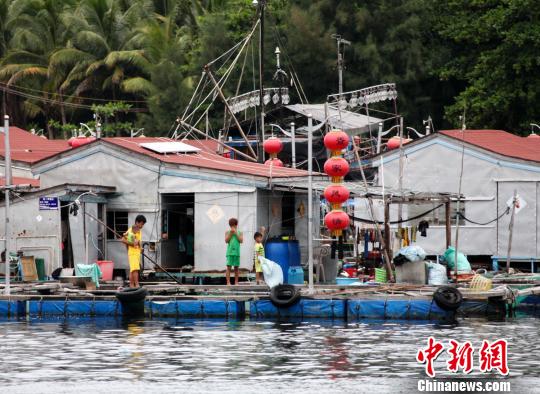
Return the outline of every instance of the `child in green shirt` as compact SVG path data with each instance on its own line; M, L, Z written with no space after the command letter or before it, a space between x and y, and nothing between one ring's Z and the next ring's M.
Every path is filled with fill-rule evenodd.
M243 237L242 233L238 229L238 220L235 218L231 218L229 221L230 230L225 233L225 242L227 243L226 262L227 267L226 276L226 281L227 285L230 285L230 277L231 267L234 267L235 279L235 285L238 285L239 279L240 253L240 244L243 243Z

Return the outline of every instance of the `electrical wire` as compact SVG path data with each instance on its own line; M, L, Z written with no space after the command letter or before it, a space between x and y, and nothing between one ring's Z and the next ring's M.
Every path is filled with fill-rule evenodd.
M141 103L146 104L146 100L125 100L107 99L77 95L76 97L81 99L95 101L114 102L137 103ZM7 84L3 82L0 82L0 86L10 89L20 90L25 91L38 93L45 94L51 94L51 92L38 89L29 88L12 84ZM65 96L68 97L70 96Z
M92 105L72 103L48 98L39 96L32 94L20 92L5 86L6 85L0 85L0 89L6 93L29 99L31 99L42 102L54 105L59 105L67 107L92 110ZM144 108L131 108L123 110L125 112L138 113L148 112L148 109Z

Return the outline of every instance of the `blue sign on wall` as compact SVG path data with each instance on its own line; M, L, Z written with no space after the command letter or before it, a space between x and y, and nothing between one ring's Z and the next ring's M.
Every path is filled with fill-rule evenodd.
M39 200L39 210L58 210L58 198L56 197L40 197Z

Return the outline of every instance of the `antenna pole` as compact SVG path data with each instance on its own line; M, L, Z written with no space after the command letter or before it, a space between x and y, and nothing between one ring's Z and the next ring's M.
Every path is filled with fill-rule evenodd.
M4 121L5 155L4 154L5 162L5 280L4 295L10 295L10 263L11 241L10 205L10 190L12 186L11 157L9 133L9 116L4 114Z
M264 154L263 145L265 137L264 135L265 119L264 91L264 83L263 79L264 69L264 16L266 4L266 0L259 0L259 17L260 23L259 46L259 78L260 82L259 91L261 115L260 123L261 123L260 133L258 135L258 158L259 162L264 163Z
M343 67L344 63L343 56L341 52L341 45L351 45L351 42L347 40L341 38L341 35L335 34L334 33L331 37L336 39L337 45L337 55L338 77L338 88L340 97L343 92Z

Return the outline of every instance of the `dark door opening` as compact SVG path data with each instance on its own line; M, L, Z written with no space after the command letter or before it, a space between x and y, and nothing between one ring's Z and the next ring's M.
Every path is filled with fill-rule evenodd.
M161 262L162 266L171 270L180 270L184 267L189 266L193 267L194 261L194 193L184 194L162 194L162 231Z
M71 234L69 220L69 214L70 206L68 202L61 202L61 232L62 264L62 268L70 268L74 267L73 260L73 252L71 238Z

